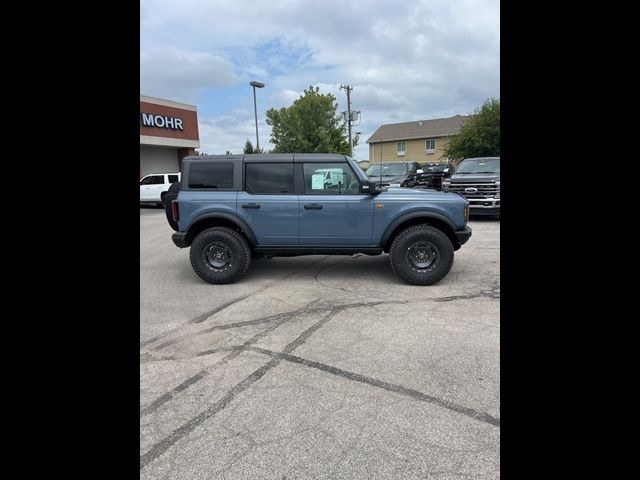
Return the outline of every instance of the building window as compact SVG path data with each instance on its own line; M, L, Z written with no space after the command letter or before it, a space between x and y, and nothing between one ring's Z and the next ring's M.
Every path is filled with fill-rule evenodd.
M436 149L436 140L434 139L427 139L426 142L426 149L427 153L434 153Z
M406 142L398 142L397 145L397 155L400 156L404 156L406 151Z

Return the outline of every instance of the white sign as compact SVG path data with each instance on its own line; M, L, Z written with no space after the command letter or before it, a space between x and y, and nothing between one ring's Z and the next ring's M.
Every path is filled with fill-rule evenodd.
M175 117L169 117L160 115L141 113L141 122L143 126L151 127L164 128L176 130L184 130L182 123L182 119Z
M325 175L323 174L313 174L312 177L312 190L324 190L324 179Z

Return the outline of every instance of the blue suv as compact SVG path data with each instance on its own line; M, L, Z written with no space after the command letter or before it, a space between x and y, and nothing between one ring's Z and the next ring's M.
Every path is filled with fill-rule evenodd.
M359 253L374 255L388 253L393 271L405 282L416 285L429 285L438 282L450 271L455 253L472 235L468 225L469 203L462 195L433 191L380 187L364 173L357 163L348 156L332 154L256 154L249 155L201 156L187 157L183 160L182 177L177 195L170 205L176 231L171 238L179 248L190 247L190 259L193 269L203 280L215 284L233 283L243 276L249 267L252 258L262 257L325 254L349 255ZM327 172L331 172L332 180L327 182Z

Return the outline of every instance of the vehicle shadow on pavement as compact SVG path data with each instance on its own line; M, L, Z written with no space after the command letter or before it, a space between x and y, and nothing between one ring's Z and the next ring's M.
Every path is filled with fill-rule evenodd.
M366 278L370 281L386 283L397 283L389 262L388 255L370 256L360 254L351 256L343 255L332 255L319 261L315 261L300 269L299 257L275 257L271 259L254 259L243 280L260 280L288 273L296 273L296 280L301 280L351 282Z

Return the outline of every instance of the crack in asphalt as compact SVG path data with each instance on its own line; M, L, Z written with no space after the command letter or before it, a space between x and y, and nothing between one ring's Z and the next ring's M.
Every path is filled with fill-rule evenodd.
M251 386L282 361L299 364L351 380L393 392L442 407L495 426L500 426L500 419L485 413L399 385L393 384L328 365L299 357L291 354L294 350L307 341L309 337L339 313L346 309L391 304L404 304L413 303L408 300L395 301L360 302L356 303L310 308L318 299L311 302L298 309L252 320L222 325L218 325L173 339L156 346L151 350L158 350L192 337L207 334L217 330L236 328L273 321L274 323L239 346L218 348L201 352L196 356L202 356L223 351L230 351L217 365L236 357L245 351L249 350L269 356L271 360L256 370L236 385L219 400L175 430L140 457L140 470L144 469L148 464L160 456L179 440L187 435L205 421L223 409L238 395ZM328 312L326 316L308 328L280 352L276 352L251 345L267 335L280 325L302 313L317 313ZM211 369L203 369L154 401L139 412L141 417L151 413L183 391L211 374ZM499 298L499 286L477 293L436 298L427 300L442 302L482 297ZM141 356L141 362L159 358L148 353ZM172 357L158 357L162 359L172 359Z
M459 300L465 300L486 297L484 298L500 299L500 287L499 286L484 290L482 290L479 292L460 295L457 295L442 297L431 298L427 300L438 302L447 302Z
M325 284L321 281L318 278L319 274L323 272L325 270L331 267L339 264L349 259L354 258L352 257L347 257L345 258L339 260L339 261L326 265L318 270L314 276L314 280L321 285L326 288L330 288L337 289L342 291L349 292L349 290L343 287L331 286Z
M348 371L325 364L289 354L285 352L277 352L258 347L248 347L248 349L275 358L317 369L349 380L362 383L406 396L442 407L470 417L476 420L481 421L496 426L500 426L500 419L492 416L486 413L426 394L417 390L399 385L386 382L370 377L353 372Z
M295 311L291 312L278 322L271 325L266 329L254 335L239 347L219 348L204 352L207 354L216 353L222 351L231 351L230 353L210 367L205 369L190 377L170 391L165 393L145 407L140 410L140 418L153 412L166 403L170 401L179 393L208 376L213 368L220 364L225 363L241 354L245 349L265 336L282 324L289 320L296 315L306 313L312 305L320 299L315 299Z
M151 351L158 351L187 339L211 333L217 330L224 330L254 325L273 321L277 321L283 318L288 319L293 315L300 313L300 308L293 311L283 312L276 314L251 320L231 323L232 324L215 325L206 329L183 335L167 341L152 348ZM388 301L366 302L359 302L348 304L333 306L327 306L309 309L308 312L321 312L335 308L348 308L368 306L374 306L382 304L405 304L410 303L406 300L402 301Z
M157 356L153 355L149 352L145 352L145 353L140 355L140 362L141 364L156 361L166 361L177 360L178 358L179 357L171 356Z
M187 325L201 323L208 318L216 314L234 304L260 293L286 279L294 275L305 271L308 267L312 267L329 258L326 256L318 261L308 263L298 270L290 273L281 278L271 282L264 286L258 289L219 306L206 314L202 314L190 320L185 324L177 326L173 329L151 338L140 343L140 348L153 343L183 328Z
M173 445L182 438L186 436L206 420L225 408L232 400L256 382L283 360L279 358L272 358L270 361L263 365L237 384L219 400L203 411L176 429L170 434L162 440L154 445L144 454L140 458L140 470L142 470L151 462L160 456ZM283 349L282 353L288 354L292 352L306 341L310 336L341 311L345 309L344 307L333 307L327 316L313 324Z

